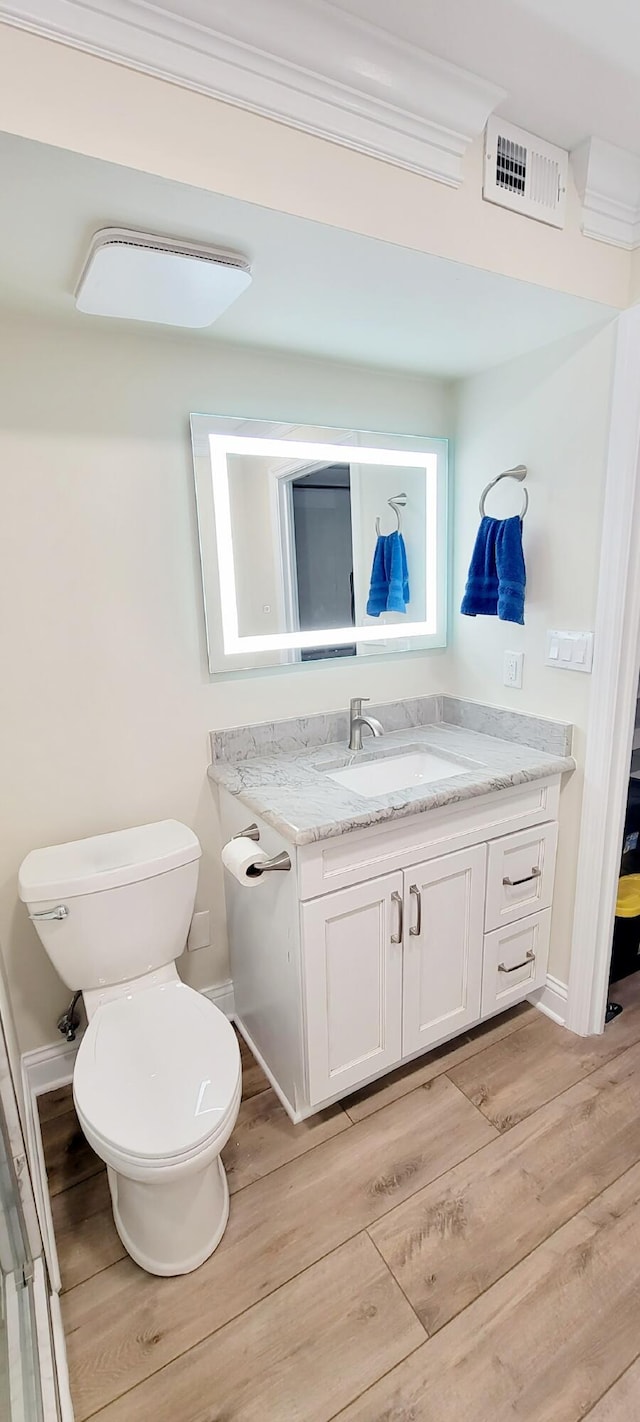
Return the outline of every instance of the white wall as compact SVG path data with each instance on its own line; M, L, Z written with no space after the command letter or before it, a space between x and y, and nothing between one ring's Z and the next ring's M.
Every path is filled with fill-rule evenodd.
M441 382L215 345L207 336L192 338L87 324L86 331L3 318L0 339L3 376L0 386L0 775L4 826L0 842L0 931L22 1051L55 1039L55 1018L68 999L17 899L16 876L21 857L33 847L167 816L183 819L196 830L204 847L198 906L211 909L213 946L183 959L182 972L197 987L222 981L228 974L215 800L206 776L210 728L343 706L353 694L387 700L442 689L442 654L270 675L212 684L206 669L188 419L191 410L443 436L451 432L452 390Z
M464 157L464 185L455 189L254 114L26 32L0 25L0 129L381 239L623 307L630 301L631 253L582 236L581 206L570 174L565 229L530 221L482 200L483 140L475 142ZM114 115L126 115L126 122L114 122Z
M235 570L235 589L238 612L238 624L241 635L259 635L284 631L279 606L280 592L275 539L270 536L272 522L271 493L267 470L267 459L232 455L228 460L229 477L228 482ZM270 607L270 613L263 612L265 605Z
M588 675L561 671L544 665L546 629L592 629L594 624L615 325L593 337L572 339L459 384L457 393L454 548L454 608L449 677L458 694L572 722L575 726L574 749L579 769L566 782L562 797L561 828L549 971L566 983L568 975L585 743L591 681ZM458 613L478 520L478 501L485 483L498 472L522 462L527 465L530 504L524 527L527 586L524 628L494 620L462 618ZM519 485L505 481L487 499L487 512L502 516L519 511L522 495ZM506 689L501 679L504 650L524 651L524 677L522 690Z

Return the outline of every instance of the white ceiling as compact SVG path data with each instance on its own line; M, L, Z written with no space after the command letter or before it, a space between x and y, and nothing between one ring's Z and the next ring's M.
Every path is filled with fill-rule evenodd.
M68 320L82 330L89 322L103 327L114 324L75 312L73 291L93 233L103 226L125 227L233 248L248 256L253 264L253 285L212 328L193 339L224 340L409 371L459 376L495 365L612 318L609 307L245 203L59 149L4 134L0 136L0 188L4 215L0 227L0 306ZM164 339L168 328L148 327Z
M498 109L506 118L569 150L592 134L640 154L640 6L637 0L516 0L408 0L404 0L357 0L338 0L337 7L383 28L506 89L508 97Z
M515 0L516 4L565 33L573 40L633 74L640 75L640 10L635 0L608 0L607 5L600 0Z

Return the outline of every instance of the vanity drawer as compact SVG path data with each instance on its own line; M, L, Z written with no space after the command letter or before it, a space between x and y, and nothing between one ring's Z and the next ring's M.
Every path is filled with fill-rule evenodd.
M484 944L481 1014L485 1016L525 998L538 988L545 985L549 950L551 910L547 909L485 935Z
M485 930L490 931L549 907L552 900L558 829L557 822L552 822L539 827L521 831L493 841L489 847L485 922Z

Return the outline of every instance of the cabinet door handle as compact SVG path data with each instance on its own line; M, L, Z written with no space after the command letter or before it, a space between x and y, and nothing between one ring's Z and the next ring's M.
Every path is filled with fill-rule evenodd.
M532 950L528 950L524 960L508 969L504 963L498 963L498 971L507 974L514 972L521 968L527 966L530 962L535 961L535 952Z
M418 936L421 934L422 918L422 913L421 892L417 885L414 884L410 886L410 894L415 896L416 900L416 921L415 926L411 926L409 931L411 936Z
M541 877L542 871L540 867L534 866L529 875L514 881L509 877L504 877L502 881L504 886L515 887L535 879Z
M391 901L398 904L398 931L396 935L391 934L391 943L396 944L402 943L403 937L403 900L402 896L398 891L394 891L391 896Z

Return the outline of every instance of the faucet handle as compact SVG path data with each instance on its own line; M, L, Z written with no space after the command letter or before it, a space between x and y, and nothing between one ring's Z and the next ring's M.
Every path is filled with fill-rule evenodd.
M371 701L369 697L357 697L355 698L351 698L350 703L350 709L352 714L359 715L363 703Z

